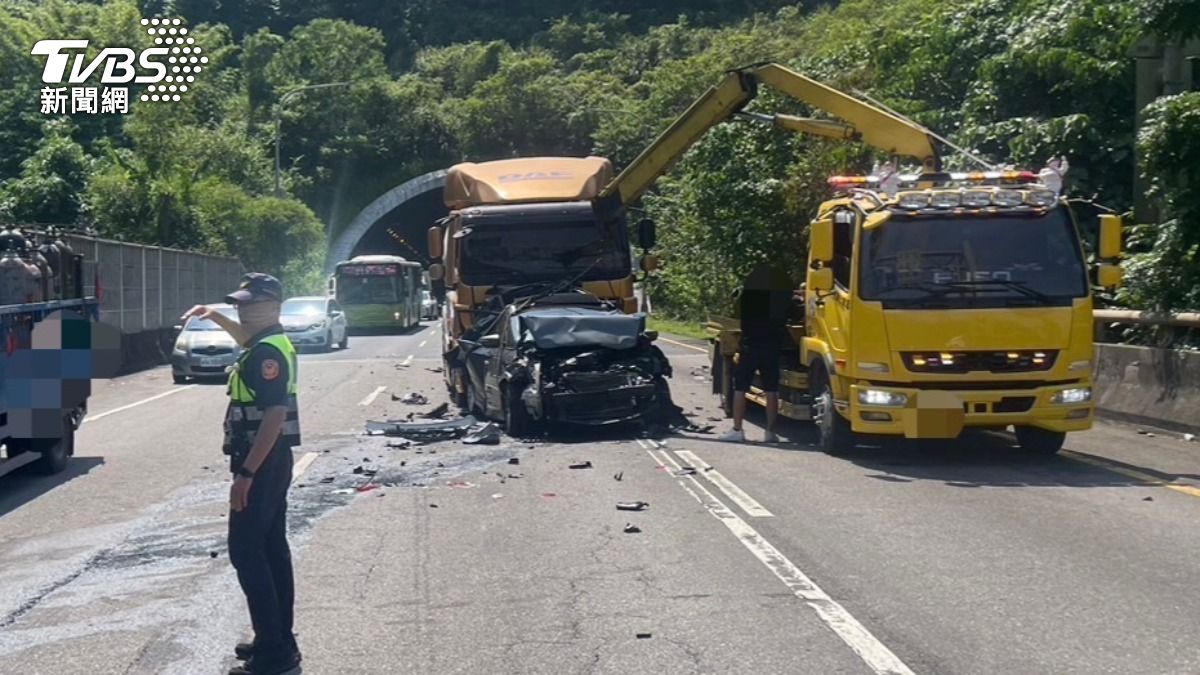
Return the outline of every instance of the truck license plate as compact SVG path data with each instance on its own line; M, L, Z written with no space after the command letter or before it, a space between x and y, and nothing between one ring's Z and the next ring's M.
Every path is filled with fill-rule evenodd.
M218 366L222 365L222 357L202 357L200 360L200 365L203 367L211 367Z

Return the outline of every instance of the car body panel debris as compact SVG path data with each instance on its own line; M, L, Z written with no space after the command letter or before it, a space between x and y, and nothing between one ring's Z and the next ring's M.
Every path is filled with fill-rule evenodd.
M393 420L389 420L385 422L371 421L366 422L366 433L371 434L382 434L388 436L399 437L418 442L428 442L460 438L468 433L471 428L479 423L473 416L467 416L460 419L428 422L412 422Z
M421 417L427 419L443 419L449 410L449 404L444 402L430 411L422 414Z
M490 422L477 427L473 427L463 439L463 443L468 444L491 445L499 444L501 439L501 429L494 423Z
M618 502L616 505L617 510L630 511L643 511L649 507L649 502L641 501L629 501L627 502Z
M590 461L585 461L583 462L577 463L569 465L569 469L590 469L594 467Z
M641 533L642 530L637 526L632 524L627 523L624 528L623 532L628 534L637 533Z
M428 398L419 392L411 392L398 399L393 396L393 400L398 400L403 403L411 405L424 405L429 403Z

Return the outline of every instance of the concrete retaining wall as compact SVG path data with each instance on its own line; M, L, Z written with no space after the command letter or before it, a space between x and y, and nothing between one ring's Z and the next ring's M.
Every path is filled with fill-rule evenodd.
M1095 378L1097 408L1101 415L1132 422L1141 422L1175 430L1192 431L1200 428L1200 353L1124 345L1097 344Z

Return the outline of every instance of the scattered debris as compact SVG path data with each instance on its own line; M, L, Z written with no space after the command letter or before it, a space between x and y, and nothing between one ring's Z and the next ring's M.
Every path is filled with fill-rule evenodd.
M422 418L429 419L443 419L449 410L449 403L443 402L432 410L421 415Z
M448 487L453 488L463 489L467 489L477 487L477 485L469 482L463 481L453 481L448 483Z
M1189 433L1185 433L1184 435L1183 433L1183 440L1189 442L1194 442L1196 437L1194 434Z
M371 461L369 457L365 457L361 460L365 463L367 463Z
M379 488L380 486L374 483L367 483L357 488L357 492L362 493L371 491Z
M715 426L710 424L702 426L694 424L688 424L682 427L681 430L693 433L704 434L712 434L713 430Z
M331 476L327 476L327 477L322 478L319 482L323 484L330 484L334 482L335 481L335 477Z
M218 553L216 551L212 551L209 553L210 557L210 558L215 559L218 557Z
M406 439L402 438L397 441L391 441L387 442L386 447L390 448L401 449L407 449L413 445L413 441Z
M1156 437L1156 434L1155 434L1151 432L1147 432L1145 435L1150 438Z
M467 436L463 439L463 443L467 444L490 445L496 445L500 443L501 437L501 432L499 426L490 422L476 428L472 428Z
M710 416L705 419L710 422L721 422L722 420L721 418L713 416Z
M433 373L443 373L444 371L442 367L435 367L433 368L426 368L427 371Z
M472 415L453 420L443 420L428 422L413 422L394 420L389 420L385 422L371 421L366 422L366 430L368 434L381 434L394 437L401 437L417 443L426 443L460 438L468 433L472 427L479 423Z
M376 469L366 468L362 466L358 466L351 472L357 475L364 475L369 477L376 475L377 471Z
M411 392L397 399L393 396L394 400L398 400L403 403L411 405L424 405L429 403L428 398L419 392Z
M637 533L641 533L641 529L637 526L632 524L627 523L624 528L624 533L628 534Z
M590 460L586 461L569 465L569 469L589 469L594 468Z
M499 493L496 493L491 495L492 500L493 499L499 499L503 498L503 494Z
M1150 432L1144 429L1138 429L1137 432L1140 435L1149 435Z
M541 496L545 498L554 498L558 496L556 493L552 492L544 492Z
M1144 497L1142 501L1146 501L1150 502L1154 501L1154 498L1150 496Z
M444 463L440 462L438 462L437 465L438 468L445 468L444 465Z
M622 481L623 477L623 472L619 472L613 475L615 481Z
M694 475L698 472L694 467L686 466L679 470L674 473L675 476L685 476Z
M334 490L331 494L344 495L354 494L356 490L349 488L344 488L342 489Z
M400 462L400 466L402 467L406 466L407 463L406 460Z
M428 505L430 509L431 508L438 508L440 507L436 504L432 503Z
M637 634L636 635L637 639L649 639L653 638L651 633L639 633Z
M649 503L644 501L633 501L631 502L618 502L616 505L617 510L630 511L643 511L649 507Z
M512 479L519 479L523 477L523 474L509 474L508 473L507 478Z
M512 457L508 459L508 464L512 465L516 465L520 464L520 460L519 457Z

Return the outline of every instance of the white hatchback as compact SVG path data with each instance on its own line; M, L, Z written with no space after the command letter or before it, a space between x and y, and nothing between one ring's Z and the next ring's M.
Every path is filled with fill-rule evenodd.
M319 296L289 298L281 306L281 323L288 338L298 349L308 346L317 347L323 350L330 350L336 344L341 350L348 347L348 327L344 312L335 299Z

